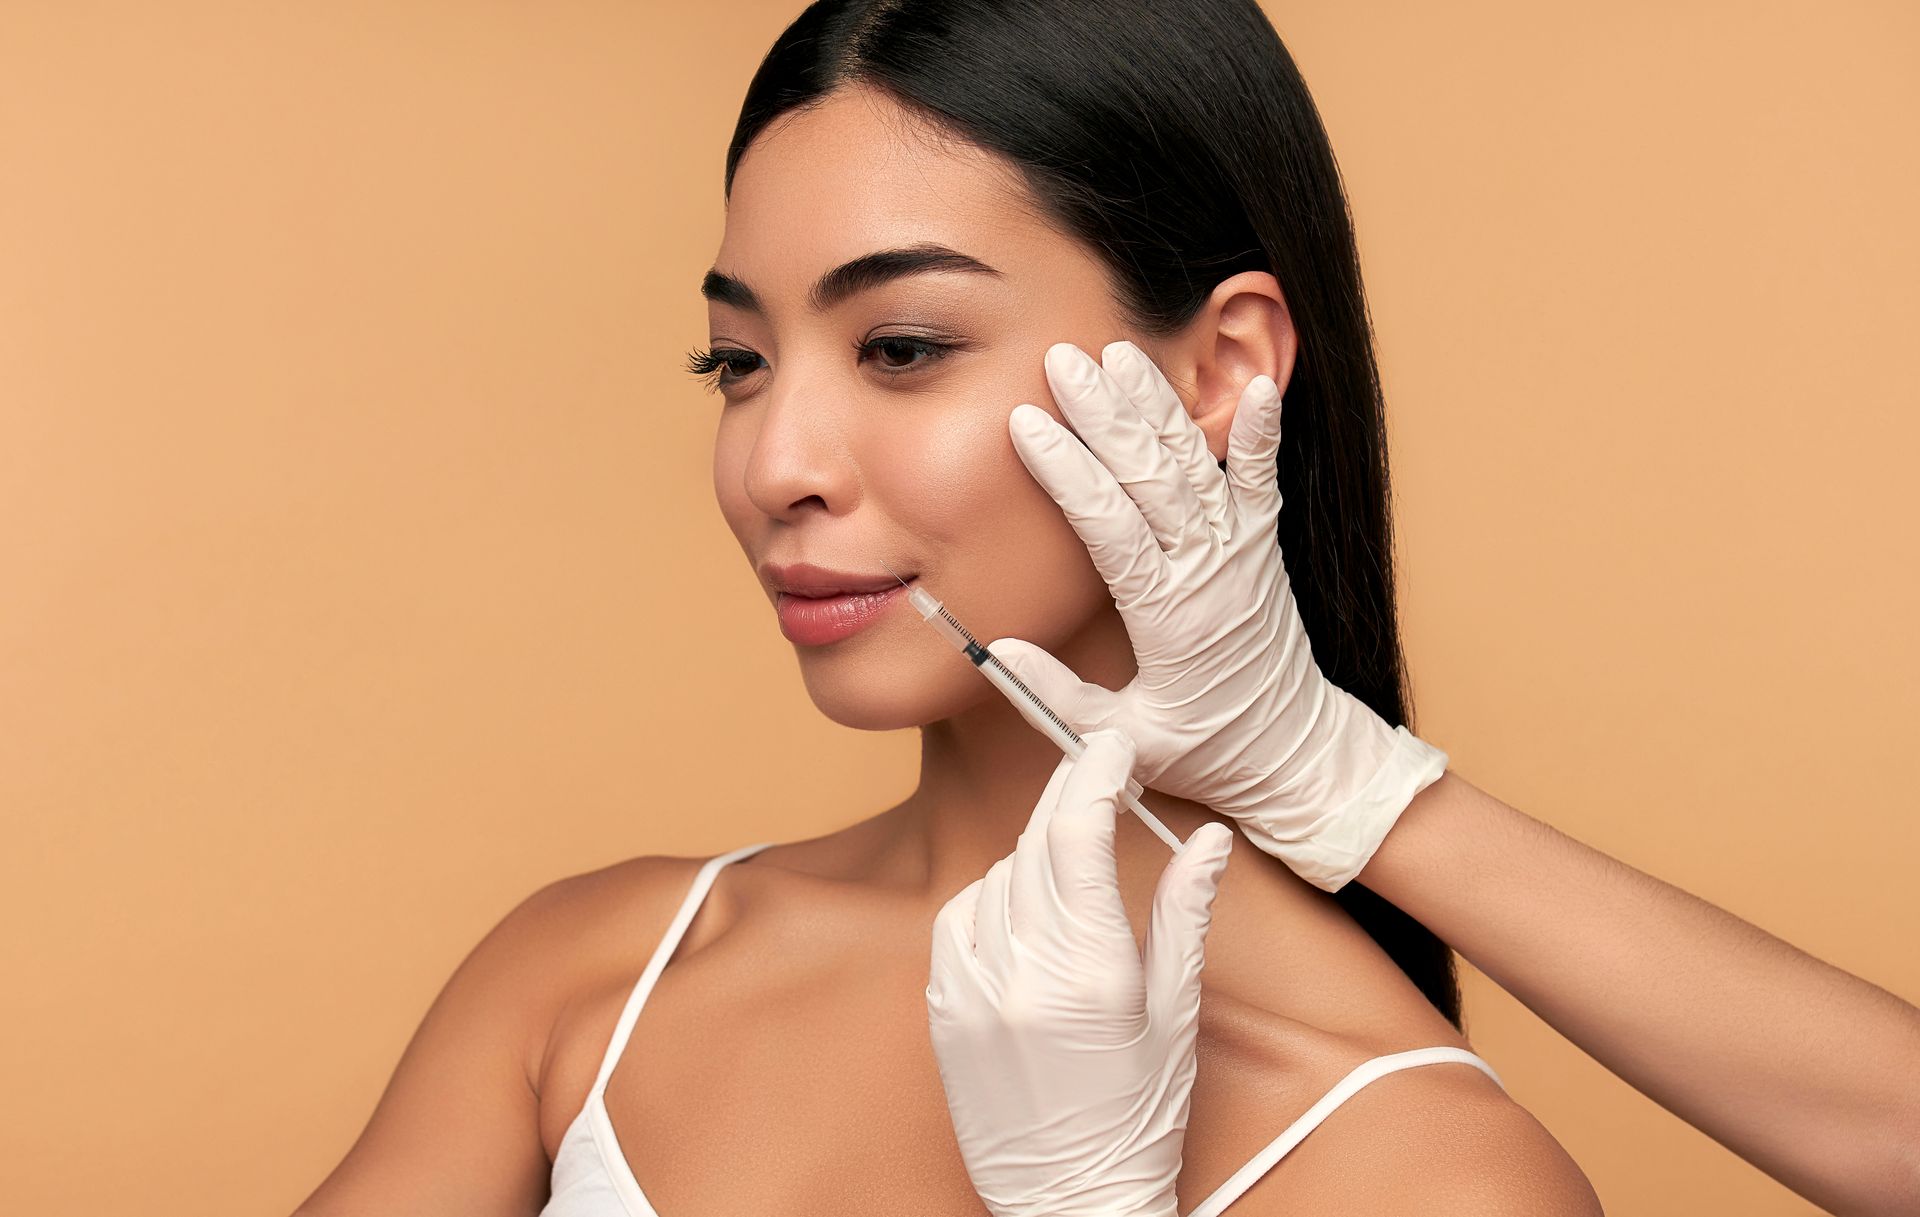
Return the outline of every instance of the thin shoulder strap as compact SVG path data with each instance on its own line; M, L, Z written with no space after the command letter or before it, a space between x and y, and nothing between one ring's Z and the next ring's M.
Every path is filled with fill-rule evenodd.
M613 1071L628 1041L640 1011L657 980L694 917L719 872L724 866L773 845L773 840L740 847L708 859L696 874L674 917L628 996L601 1064L589 1098L604 1092Z
M1471 1052L1453 1047L1435 1046L1380 1056L1361 1063L1186 1216L1191 1217L1216 1217L1351 1096L1381 1076L1410 1067L1449 1062L1467 1063L1481 1070L1504 1088L1497 1074L1487 1062Z

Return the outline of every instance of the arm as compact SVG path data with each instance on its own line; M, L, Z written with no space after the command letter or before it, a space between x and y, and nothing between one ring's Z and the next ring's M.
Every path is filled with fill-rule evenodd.
M371 1214L412 1214L421 1217L528 1217L547 1201L549 1165L537 1125L538 1104L534 1084L546 1024L545 1001L558 987L542 968L557 924L569 903L567 879L539 890L512 910L477 944L447 982L408 1044L368 1123L343 1160L295 1212L294 1217L360 1217Z
M1366 886L1416 918L1570 1040L1643 1093L1787 1186L1837 1214L1920 1213L1920 1010L1884 990L1820 961L1705 901L1583 845L1496 799L1449 771L1415 796L1359 877Z

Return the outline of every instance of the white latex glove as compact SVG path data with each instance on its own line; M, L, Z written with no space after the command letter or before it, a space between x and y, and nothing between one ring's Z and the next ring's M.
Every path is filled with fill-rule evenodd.
M1234 833L1214 821L1199 827L1158 879L1142 960L1119 893L1113 843L1120 794L1134 761L1135 747L1119 730L1089 732L1079 761L1062 756L1013 852L946 903L934 920L927 1000L930 1034L963 1159L977 1191L994 1217L1176 1217L1175 1196L1193 1080L1204 939Z
M1117 725L1138 745L1135 775L1143 785L1205 804L1236 820L1250 840L1323 890L1336 891L1361 871L1415 794L1442 774L1448 756L1325 679L1312 658L1276 538L1281 403L1273 378L1259 374L1245 388L1231 424L1224 475L1169 382L1139 347L1121 340L1103 348L1104 367L1071 343L1050 346L1044 361L1052 393L1073 431L1029 403L1011 411L1010 433L1023 463L1065 512L1112 592L1137 655L1138 674L1119 692L1084 681L1042 648L1015 638L994 639L987 647L1077 732ZM1009 699L1032 721L1025 699Z

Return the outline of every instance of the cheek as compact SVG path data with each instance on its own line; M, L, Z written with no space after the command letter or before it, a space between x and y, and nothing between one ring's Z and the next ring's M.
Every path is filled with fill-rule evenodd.
M899 446L895 461L867 462L872 493L889 505L888 514L923 548L918 557L929 587L982 642L1015 635L1045 646L1061 643L1111 601L1110 592L1064 512L1022 461L1008 433L1008 407L943 413L937 424L892 433Z
M1006 408L971 406L899 421L872 442L861 456L863 479L874 502L884 504L888 516L927 550L919 556L928 572L945 569L957 573L962 560L972 568L1010 544L1029 549L1056 528L1069 530L1061 511L1020 460L1007 431Z

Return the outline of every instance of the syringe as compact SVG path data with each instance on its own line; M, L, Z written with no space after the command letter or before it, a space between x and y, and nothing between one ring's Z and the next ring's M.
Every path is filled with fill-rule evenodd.
M1081 737L1048 708L1040 698L953 617L936 598L917 585L909 585L888 567L889 573L909 589L909 598L921 615L971 661L991 683L998 687L1029 721L1055 741L1067 755L1077 761L1086 749ZM1124 803L1178 855L1184 848L1184 843L1138 799L1144 788L1130 776L1122 796Z

